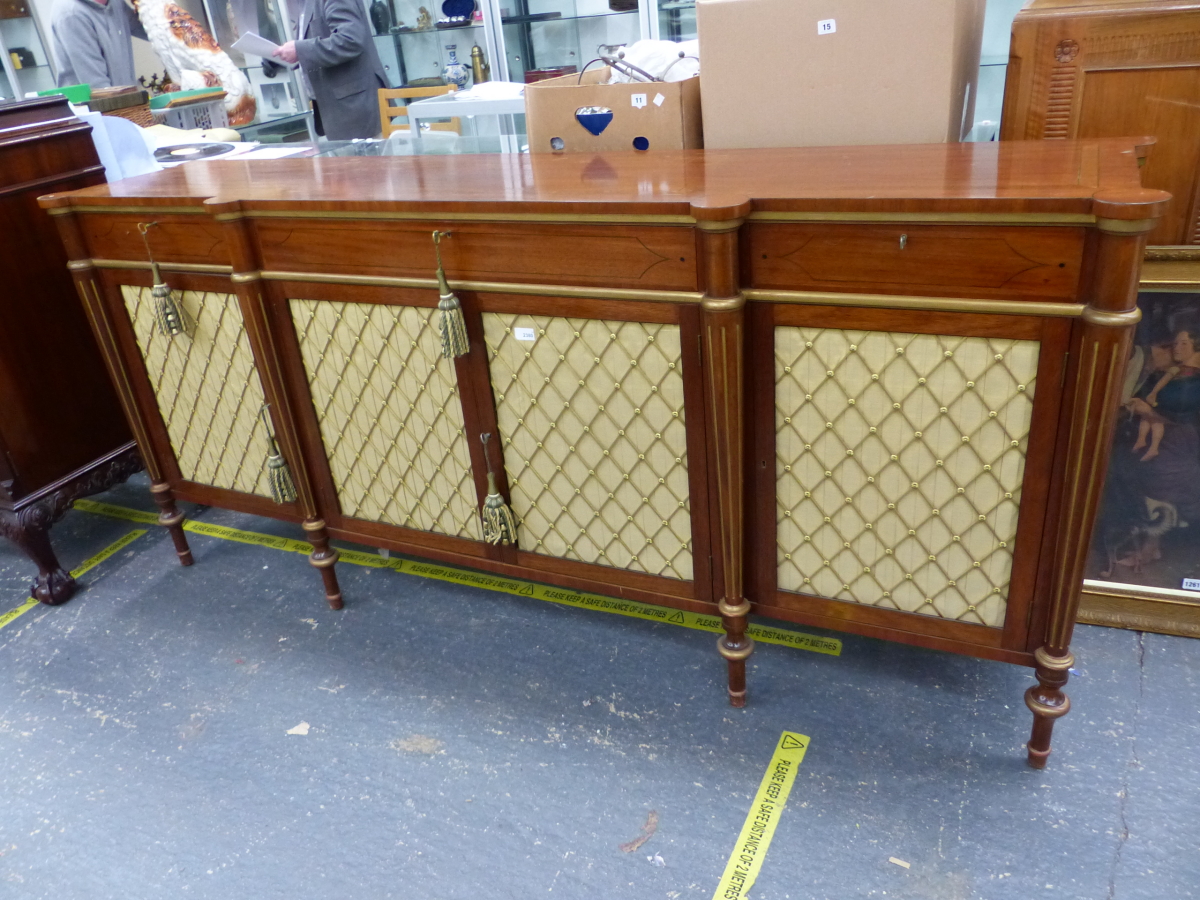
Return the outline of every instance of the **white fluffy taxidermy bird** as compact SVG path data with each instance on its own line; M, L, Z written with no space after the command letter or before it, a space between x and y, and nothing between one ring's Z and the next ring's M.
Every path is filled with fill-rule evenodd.
M137 13L152 46L175 83L184 91L219 86L227 92L224 103L231 126L248 124L255 118L256 104L249 81L207 31L187 12L171 0L125 0Z

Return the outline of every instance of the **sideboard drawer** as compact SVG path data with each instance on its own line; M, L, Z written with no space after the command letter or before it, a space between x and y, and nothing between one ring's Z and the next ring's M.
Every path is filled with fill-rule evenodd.
M1084 245L1083 228L961 225L914 225L909 223L846 225L819 223L753 223L749 229L750 282L754 288L932 295L946 295L1068 300L1076 296Z
M692 291L697 287L694 231L686 227L659 226L459 223L451 221L419 223L408 221L287 219L262 217L255 224L264 269L271 270L399 277L431 278L437 266L431 234L435 228L451 235L440 246L447 276L452 280L597 286L601 287Z
M140 212L81 215L88 237L89 247L94 258L148 262L146 246L138 229L139 224L155 223L146 237L155 260L166 265L181 263L192 265L229 265L229 255L219 223L199 214L161 213L148 209Z

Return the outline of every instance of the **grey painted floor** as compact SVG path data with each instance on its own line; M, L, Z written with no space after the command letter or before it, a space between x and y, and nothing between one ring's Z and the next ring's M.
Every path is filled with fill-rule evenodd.
M150 531L83 578L87 588L60 609L37 607L0 631L0 898L473 898L711 898L781 730L806 733L812 740L751 899L774 898L1074 898L1121 900L1200 897L1200 642L1081 626L1075 645L1081 675L1070 686L1074 711L1059 723L1050 767L1040 774L1025 767L1021 748L1031 719L1020 698L1031 676L1020 668L846 636L840 658L762 644L751 659L749 707L735 711L724 703L723 668L709 634L349 565L339 567L348 607L338 614L325 609L316 575L301 556L191 534L196 566L180 569L164 531ZM53 532L65 564L72 566L139 526L75 510ZM24 600L30 565L7 544L0 546L0 613ZM299 538L299 528L202 508L202 520ZM143 481L96 499L151 510ZM651 809L659 816L657 833L635 853L618 848L639 835Z

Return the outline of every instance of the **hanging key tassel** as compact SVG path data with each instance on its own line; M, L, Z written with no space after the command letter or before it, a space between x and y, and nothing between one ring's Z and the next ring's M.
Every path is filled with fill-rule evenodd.
M177 303L171 289L165 282L157 263L153 258L148 241L147 232L156 222L138 224L138 229L141 234L151 263L153 284L151 290L154 318L161 333L168 338L187 331L187 324L182 309Z
M451 359L465 355L469 352L469 341L459 299L450 289L447 282L440 254L440 242L442 238L450 236L447 232L433 231L433 238L437 260L436 276L438 281L440 296L438 306L440 313L438 326L442 345L442 353L445 358Z
M272 499L277 504L292 502L297 499L297 492L289 468L278 447L267 414L270 405L264 405L259 412L266 431L269 448L269 454L267 459L268 481Z
M492 544L515 544L517 523L514 514L511 509L504 501L496 486L495 477L487 449L490 433L485 433L480 436L484 446L485 461L487 468L488 492L482 510L482 527L484 540Z

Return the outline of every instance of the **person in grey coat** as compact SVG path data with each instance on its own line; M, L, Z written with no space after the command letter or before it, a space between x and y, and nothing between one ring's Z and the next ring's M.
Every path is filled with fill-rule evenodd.
M387 86L383 67L374 45L362 0L305 0L297 32L301 39L284 44L275 52L275 56L290 64L298 62L311 87L319 130L332 140L375 137L382 132L377 91Z
M122 0L56 0L51 17L52 51L58 66L58 87L86 83L95 88L130 85L136 84L131 35L146 39L146 34L133 10Z

